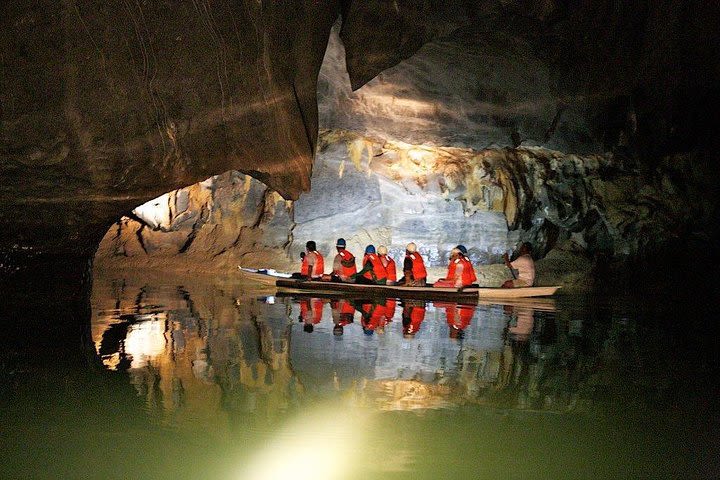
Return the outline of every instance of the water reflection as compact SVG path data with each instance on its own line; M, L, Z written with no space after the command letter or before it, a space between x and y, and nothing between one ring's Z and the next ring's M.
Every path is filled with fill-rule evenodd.
M414 300L289 297L240 298L212 289L195 295L183 287L113 286L110 297L95 301L113 308L96 307L92 332L98 354L107 370L124 371L150 411L171 416L181 410L211 410L216 407L226 412L253 412L270 419L308 399L346 397L377 410L399 410L435 408L474 404L513 409L573 410L592 401L590 396L583 397L602 351L592 350L582 340L582 322L560 320L553 302L469 305L445 302L435 303Z

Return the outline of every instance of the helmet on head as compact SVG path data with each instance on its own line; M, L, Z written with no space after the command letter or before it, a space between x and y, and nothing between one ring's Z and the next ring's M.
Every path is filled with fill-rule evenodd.
M374 245L370 244L372 245L367 245L365 250L365 254L375 254L376 252Z
M316 250L316 242L314 241L308 241L306 244L306 249L311 252Z
M467 255L468 251L466 247L463 245L457 245L455 248L461 253L464 255Z
M407 245L406 250L411 253L413 253L417 251L417 247L415 243L412 242Z
M387 255L388 253L387 247L383 245L382 245L377 248L377 254L380 255Z
M336 243L336 247L340 247L345 248L346 246L346 242L344 238L339 238Z

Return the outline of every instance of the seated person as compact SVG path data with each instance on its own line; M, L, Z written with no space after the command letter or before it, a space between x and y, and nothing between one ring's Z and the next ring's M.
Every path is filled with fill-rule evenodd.
M294 273L291 278L308 279L312 279L317 280L322 278L324 271L324 260L321 254L316 249L316 245L315 241L308 241L306 244L306 251L301 253L301 269L300 273Z
M386 285L387 275L385 267L376 252L374 245L368 245L365 250L365 254L362 262L363 268L354 277L356 283L364 284Z
M397 281L396 266L395 262L392 257L388 256L388 251L386 246L382 245L377 248L377 253L384 267L385 267L387 279L386 284L389 285L395 285Z
M355 261L355 257L350 252L346 250L346 242L344 238L339 238L336 243L337 254L334 259L333 266L333 271L331 277L331 281L351 283L354 281L354 276L357 272Z
M530 244L526 242L521 245L518 252L518 256L514 261L510 262L506 252L503 256L506 265L511 271L514 278L503 283L502 288L529 287L534 285L535 273L535 267L534 262L531 256L532 248Z
M471 286L477 279L474 269L470 260L467 256L467 249L463 245L459 245L451 250L448 272L445 278L440 279L434 283L433 287L459 288Z
M422 256L417 251L417 247L415 243L409 243L406 248L406 254L403 267L404 277L399 280L396 284L403 286L425 286L426 284L427 273Z

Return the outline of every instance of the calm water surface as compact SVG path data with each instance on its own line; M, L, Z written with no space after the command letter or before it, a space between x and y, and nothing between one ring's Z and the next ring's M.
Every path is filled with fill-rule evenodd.
M274 296L237 285L227 286L169 280L96 279L87 363L3 366L0 414L2 425L0 478L386 479L503 478L712 478L718 476L717 351L712 314L664 302L570 297L515 305L433 303Z

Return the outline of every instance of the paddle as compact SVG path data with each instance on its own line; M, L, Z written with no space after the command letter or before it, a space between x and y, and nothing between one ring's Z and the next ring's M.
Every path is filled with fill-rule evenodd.
M517 275L515 274L515 270L513 269L511 264L509 260L509 256L507 252L503 253L503 258L505 262L505 264L509 270L513 279L513 280L517 280ZM504 282L502 286L503 288L507 288L506 286L507 282Z

